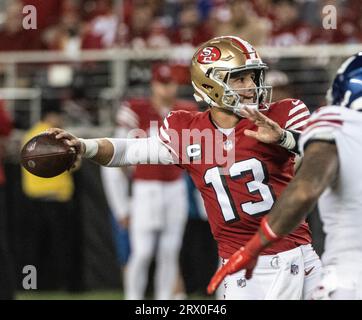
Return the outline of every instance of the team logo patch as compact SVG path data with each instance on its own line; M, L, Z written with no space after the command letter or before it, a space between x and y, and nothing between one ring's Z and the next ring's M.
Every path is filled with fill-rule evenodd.
M198 62L202 64L209 64L215 62L219 60L221 56L221 51L216 47L212 46L210 47L206 47L199 51L197 59Z
M315 266L312 267L308 270L305 269L304 272L305 272L305 276L307 276L313 271L314 267Z
M299 266L295 264L292 264L291 267L291 274L293 275L297 275L299 272Z
M233 142L230 140L226 140L223 145L224 150L226 151L230 151L233 147Z
M278 269L279 267L279 258L278 256L274 256L270 262L271 267L274 269Z
M246 286L246 279L244 278L240 278L242 279L238 279L237 282L237 286L242 288Z

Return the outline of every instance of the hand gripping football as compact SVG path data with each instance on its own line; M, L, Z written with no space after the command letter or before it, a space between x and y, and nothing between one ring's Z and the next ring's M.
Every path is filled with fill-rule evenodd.
M37 176L45 178L55 177L56 176L71 168L76 159L76 153L75 149L67 145L64 140L55 138L55 135L45 132L31 138L23 147L21 153L21 163L24 168L31 173Z

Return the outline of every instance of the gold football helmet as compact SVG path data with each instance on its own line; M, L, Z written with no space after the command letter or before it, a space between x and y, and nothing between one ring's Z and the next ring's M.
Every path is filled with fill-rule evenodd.
M228 36L225 36L212 39L202 44L193 56L191 66L191 78L196 101L205 101L209 106L214 107L224 108L233 112L238 115L240 110L246 106L250 108L256 108L260 110L268 109L271 99L272 87L264 85L264 75L267 65L263 62L254 48L247 42L238 37ZM255 72L255 93L252 103L243 103L239 94L241 90L232 90L228 83L230 78L247 70L251 70Z

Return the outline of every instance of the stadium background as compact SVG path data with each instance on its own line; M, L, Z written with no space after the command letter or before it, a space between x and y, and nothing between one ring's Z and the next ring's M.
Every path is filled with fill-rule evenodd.
M31 216L26 209L26 200L22 192L19 159L19 152L24 132L39 119L43 102L60 103L66 117L65 127L79 136L88 137L111 136L115 125L115 115L121 99L148 94L152 63L156 61L169 61L178 77L181 97L192 100L192 90L189 83L188 64L196 46L215 35L237 35L253 43L270 68L266 81L274 85L274 98L292 96L303 100L312 111L324 103L324 96L337 65L346 57L362 49L362 16L359 1L269 0L232 1L222 0L160 0L156 1L138 0L36 0L10 1L0 0L0 98L12 116L14 127L2 153L6 177L6 235L13 264L14 276L19 298L122 298L122 285L111 219L101 182L99 168L86 160L74 175L75 193L73 198L72 231L73 256L66 286L56 292L25 292L22 287L24 261L26 246L25 237ZM203 297L206 285L217 264L215 245L210 235L207 221L190 214L180 260L188 297ZM22 25L24 6L31 4L37 8L37 30L25 30ZM323 235L318 217L315 213L310 219L315 247L319 253L323 253ZM326 5L333 5L337 15L336 29L323 28L328 11Z

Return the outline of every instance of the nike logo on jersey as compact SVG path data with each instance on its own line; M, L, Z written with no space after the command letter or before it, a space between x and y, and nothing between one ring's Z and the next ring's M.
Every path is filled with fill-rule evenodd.
M314 266L312 267L308 270L303 271L305 272L305 276L307 276L311 273L314 268Z
M292 104L296 106L300 103L300 100L299 100L294 101L293 99Z

